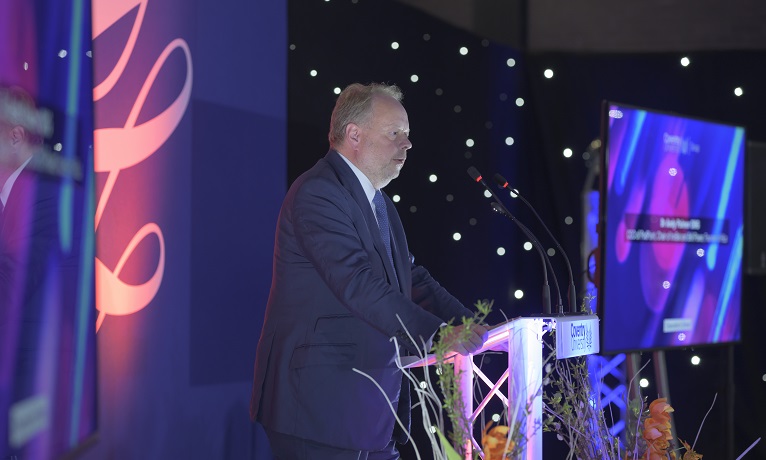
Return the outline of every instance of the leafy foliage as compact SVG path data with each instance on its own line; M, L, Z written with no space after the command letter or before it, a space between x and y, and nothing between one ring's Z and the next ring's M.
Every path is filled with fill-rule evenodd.
M478 300L475 305L477 312L473 317L461 319L462 329L457 328L452 324L445 325L440 332L440 336L433 348L437 361L438 384L443 396L442 405L452 426L452 430L449 434L450 440L457 449L460 455L465 456L465 445L471 440L471 432L470 421L465 419L464 413L465 409L461 392L458 383L458 377L454 371L454 365L448 361L452 350L456 344L466 341L471 333L471 326L483 324L490 312L493 302L485 300Z

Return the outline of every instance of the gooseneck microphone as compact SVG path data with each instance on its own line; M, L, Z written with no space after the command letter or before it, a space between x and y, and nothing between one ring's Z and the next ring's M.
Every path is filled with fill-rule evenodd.
M517 189L512 189L505 178L499 174L494 174L494 180L500 188L507 189L520 198L525 205L530 209L546 231L564 258L568 272L569 281L568 294L569 312L571 313L575 311L577 307L577 298L571 265L566 253L552 233L534 208L521 194Z
M470 177L476 182L481 184L492 196L495 201L491 204L494 211L508 218L515 223L530 240L540 255L542 263L544 280L542 297L543 307L543 313L547 315L551 314L551 302L550 289L548 281L548 267L550 267L550 262L544 252L540 243L528 228L514 217L502 203L497 196L483 179L476 167L470 166L467 171ZM551 266L551 271L557 291L559 304L561 304L561 298L556 278Z
M498 202L492 202L491 205L493 210L516 223L528 238L540 256L543 263L544 274L543 301L544 314L551 314L550 301L550 292L548 284L546 267L550 271L557 296L556 310L562 312L562 300L556 275L549 258L545 253L542 245L533 233L523 224L519 221L509 212L505 206Z

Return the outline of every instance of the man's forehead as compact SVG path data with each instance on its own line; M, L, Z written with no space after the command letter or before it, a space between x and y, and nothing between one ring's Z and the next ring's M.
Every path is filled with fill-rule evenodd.
M389 128L396 128L400 130L405 130L409 131L409 123L407 117L403 118L391 118L383 120L379 120L379 126Z

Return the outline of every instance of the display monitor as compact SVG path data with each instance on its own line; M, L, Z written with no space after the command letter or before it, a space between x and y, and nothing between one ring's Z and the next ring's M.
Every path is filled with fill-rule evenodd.
M605 101L602 112L602 135L598 275L598 308L602 318L602 351L606 353L677 348L739 341L742 289L745 129L731 124L710 121Z
M89 1L55 0L5 0L0 3L0 127L0 460L75 458L91 445L97 434L97 386L94 269L95 252L92 82Z

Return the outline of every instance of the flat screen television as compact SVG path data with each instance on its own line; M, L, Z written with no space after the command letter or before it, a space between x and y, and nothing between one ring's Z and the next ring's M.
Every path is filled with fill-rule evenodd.
M740 341L743 254L745 129L731 124L709 121L606 101L602 110L602 135L597 308L602 317L602 352L609 353L678 348Z
M75 458L97 438L97 386L94 271L95 249L94 220L93 123L91 63L90 2L67 0L5 0L0 3L0 137L0 460Z

